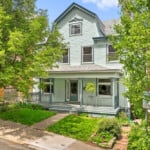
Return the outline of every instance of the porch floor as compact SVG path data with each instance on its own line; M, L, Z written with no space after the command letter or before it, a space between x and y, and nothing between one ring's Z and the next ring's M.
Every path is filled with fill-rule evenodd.
M82 105L82 106L78 104L74 104L58 103L51 104L43 103L38 103L40 104L46 108L53 111L59 111L73 113L87 113L93 115L101 115L106 116L104 115L111 116L116 116L118 113L120 109L119 107L117 108L110 107L98 106Z

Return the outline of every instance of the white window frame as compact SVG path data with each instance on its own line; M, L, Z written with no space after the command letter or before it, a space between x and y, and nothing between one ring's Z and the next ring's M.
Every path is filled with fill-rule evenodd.
M97 89L98 89L97 93L98 91L98 95L108 96L112 96L112 83L111 79L98 79L97 87L98 85ZM100 87L99 86L101 85L104 86L102 85L106 86L110 86L110 90L109 93L111 94L101 94L100 91ZM102 82L98 81L100 80L105 80ZM104 81L106 80L110 80L110 82L108 81Z
M69 35L72 36L81 35L82 33L82 23L80 22L76 23L69 24ZM80 29L80 33L72 33L72 30L73 26L78 26L78 24L80 28L78 29ZM74 31L75 31L75 30L74 29Z
M43 88L43 93L46 94L53 94L54 92L54 83L52 79L46 78L49 79L49 83L48 81L44 81L45 80L47 79L42 79L43 81L42 81L44 85L47 85L45 86L49 85L50 91L49 92L45 92ZM52 89L52 85L53 87L53 92Z
M93 51L94 51L92 46L84 46L82 48L82 64L89 63L93 63L94 61L94 55L93 57L94 53ZM83 58L85 54L84 53L84 48L89 48L90 47L91 49L91 54L92 52L91 56L92 54L92 60L90 61L84 61L84 58Z
M116 50L113 48L112 44L108 44L107 47L107 61L110 62L118 62L119 60L120 59L116 56L118 58L110 60L110 58L108 58L112 55L110 54L115 55L111 57L115 57L116 54ZM114 52L110 52L109 49L109 48L111 45L114 50Z
M61 63L65 64L69 64L70 62L70 49L68 48L64 49L68 51L68 59L67 57L68 61L69 62L64 62L64 56L63 54Z

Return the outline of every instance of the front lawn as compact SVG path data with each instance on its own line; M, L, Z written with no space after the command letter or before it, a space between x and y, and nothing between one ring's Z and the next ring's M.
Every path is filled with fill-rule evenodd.
M50 126L49 126L47 130L55 133L67 136L80 140L94 143L98 145L101 143L109 142L113 137L119 138L121 133L121 129L118 123L117 119L113 118L107 118L103 117L99 118L88 117L87 115L70 115L68 116L56 123Z
M92 118L84 116L72 115L70 115L68 116L51 126L49 126L47 130L50 131L55 132L55 133L67 136L81 140L86 141L88 141L91 136L94 131L95 133L95 131L97 127L98 119L96 118Z
M9 109L3 112L0 112L0 117L1 119L8 120L21 123L21 124L30 125L31 125L47 118L52 116L56 114L55 112L52 112L44 110L37 109L25 108L16 108L14 109Z

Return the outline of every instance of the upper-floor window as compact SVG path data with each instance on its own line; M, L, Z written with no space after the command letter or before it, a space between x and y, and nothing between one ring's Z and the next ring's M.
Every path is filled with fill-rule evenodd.
M111 79L99 79L98 82L98 94L101 95L111 95Z
M108 45L108 61L114 61L118 60L118 57L116 51L113 47L112 45Z
M82 63L94 62L93 61L93 51L92 47L83 47L82 50Z
M69 49L65 49L63 53L62 63L67 63L68 65L69 61Z
M80 35L82 32L82 27L81 23L72 23L74 24L70 24L70 36L76 35Z

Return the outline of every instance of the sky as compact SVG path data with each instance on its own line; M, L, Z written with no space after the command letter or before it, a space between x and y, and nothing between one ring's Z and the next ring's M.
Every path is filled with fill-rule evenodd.
M49 20L50 25L66 8L74 2L97 14L102 21L107 20L115 19L119 18L119 15L118 0L37 0L36 4L37 8L46 9L48 14Z

